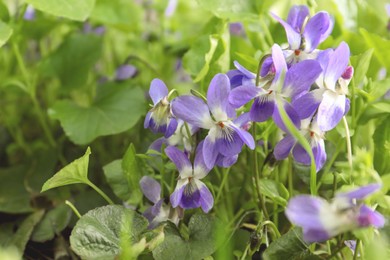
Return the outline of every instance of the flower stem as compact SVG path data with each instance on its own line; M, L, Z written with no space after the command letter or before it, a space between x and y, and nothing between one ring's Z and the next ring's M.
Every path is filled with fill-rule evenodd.
M114 202L99 188L94 184L92 182L88 181L86 184L90 186L92 188L104 198L110 205L114 205Z
M359 252L358 254L360 247L360 239L357 239L356 241L356 245L354 253L353 260L356 260L358 256Z
M343 116L343 121L345 129L347 145L347 151L348 161L351 171L352 169L352 148L351 144L350 133L348 123L345 116Z
M81 218L81 214L79 212L76 208L70 201L66 200L65 203L67 205L68 205L79 219Z

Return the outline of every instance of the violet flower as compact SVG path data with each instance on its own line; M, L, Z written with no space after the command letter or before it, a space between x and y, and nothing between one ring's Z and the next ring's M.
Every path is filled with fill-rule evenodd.
M177 226L184 213L183 209L179 207L173 208L169 205L165 204L164 200L161 196L161 186L157 181L150 177L144 176L140 181L141 189L146 198L155 204L149 208L143 213L144 217L148 219L149 223L149 229L153 229L160 223L168 220L172 222Z
M299 114L301 119L308 118L317 112L317 119L319 127L322 131L328 131L334 128L349 109L349 99L345 97L348 92L348 85L353 75L353 68L348 65L350 53L348 45L343 41L336 50L326 50L320 53L318 60L323 70L323 71L316 81L318 88L306 94L295 100L293 100L292 105Z
M35 20L36 14L35 8L30 4L29 4L26 9L25 14L24 12L23 18L24 20L29 21Z
M203 179L207 175L210 170L206 165L204 161L203 150L203 141L198 145L193 166L185 153L172 146L165 148L165 153L176 166L179 172L179 178L175 190L170 197L170 202L174 208L178 206L184 209L189 209L201 207L205 213L209 212L213 206L214 200L212 194L204 183L199 180Z
M288 97L293 100L307 92L318 76L321 72L321 68L317 61L313 60L307 60L293 65L288 71L286 62L281 49L279 45L275 44L272 48L273 74L272 82L267 82L261 86L247 85L240 86L232 90L228 101L236 108L243 106L251 100L254 99L250 112L251 120L257 122L261 122L265 121L272 116L275 122L282 130L287 131L287 130L282 120L278 109L276 103L279 99L282 103L287 114L295 125L299 128L300 120L297 113L287 101ZM282 78L281 75L286 71L284 82L281 82Z
M227 75L230 81L231 89L244 85L255 86L256 76L256 74L249 71L236 61L234 61L234 65L237 69L228 71L226 75Z
M381 184L370 184L346 193L341 193L337 194L333 201L329 202L319 197L315 197L307 195L300 195L295 197L290 200L287 206L286 213L287 218L294 224L303 228L303 232L304 240L308 242L318 242L325 241L341 233L364 227L372 226L378 228L384 227L385 221L384 217L379 213L373 210L360 202L365 197L381 188Z
M116 69L115 76L115 80L121 81L126 80L130 78L133 78L138 72L137 68L135 66L128 64L123 64Z
M163 135L167 138L174 134L177 127L177 120L173 116L171 112L171 108L170 104L168 100L168 90L164 82L159 79L154 79L151 83L149 93L154 105L152 109L147 113L144 123L144 128L150 128L154 133L160 132L165 134Z
M290 49L285 51L286 59L288 64L299 62L299 61L309 59L314 59L317 54L316 47L328 37L332 31L334 23L328 12L319 12L310 18L308 7L303 5L298 6L294 5L291 9L288 15L287 21L283 20L275 14L271 13L271 16L279 22L285 29Z
M205 139L203 147L203 154L206 165L211 169L216 163L218 155L222 155L226 157L231 157L239 154L244 143L252 150L255 146L253 138L249 133L240 127L245 124L241 118L236 118L236 113L233 107L228 103L228 99L230 91L230 85L228 77L224 74L217 74L211 81L207 94L207 104L200 98L193 96L180 96L172 101L172 111L175 116L197 127L209 130L208 134Z
M324 138L324 132L320 130L315 119L311 119L301 120L301 126L300 131L302 134L308 141L312 149L316 165L317 172L324 166L327 157L325 149ZM309 155L306 151L297 141L292 135L288 134L275 146L274 155L277 160L282 160L286 158L292 150L294 160L305 165L311 165L311 159Z

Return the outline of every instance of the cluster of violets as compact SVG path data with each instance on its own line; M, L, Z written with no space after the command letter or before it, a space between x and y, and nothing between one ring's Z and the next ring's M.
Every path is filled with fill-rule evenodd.
M213 206L213 197L207 186L201 181L215 166L229 167L235 164L244 145L254 150L256 141L248 131L253 123L266 121L270 118L286 134L274 148L275 159L282 160L288 157L290 153L296 162L306 165L311 165L310 156L289 131L281 115L282 108L293 124L307 139L312 149L318 172L326 163L326 154L324 140L326 132L334 129L349 109L348 85L353 75L353 68L348 65L350 53L348 45L343 41L336 49L320 50L316 47L329 36L333 28L333 20L327 12L319 12L310 17L308 6L294 6L290 11L286 22L274 14L270 14L285 28L289 46L283 50L278 44L274 44L270 54L263 57L259 72L255 73L234 62L236 69L224 74L220 73L214 76L209 85L206 97L199 95L183 95L170 100L172 94L161 80L155 78L151 83L149 94L153 102L153 106L146 116L143 126L157 133L163 133L164 137L157 139L150 148L159 152L165 146L164 152L177 167L179 174L176 187L170 198L170 204L160 198L161 186L150 177L144 177L141 181L141 186L145 195L154 205L143 214L149 219L152 228L161 221L170 220L177 224L184 210L201 207L204 212L209 212ZM291 222L303 228L305 240L312 242L326 240L340 233L360 227L372 226L379 227L385 225L383 216L358 201L378 189L380 185L372 184L348 193L340 194L330 203L321 198L303 195L292 198L285 213ZM203 131L205 139L194 142L194 134ZM244 107L252 101L248 113Z

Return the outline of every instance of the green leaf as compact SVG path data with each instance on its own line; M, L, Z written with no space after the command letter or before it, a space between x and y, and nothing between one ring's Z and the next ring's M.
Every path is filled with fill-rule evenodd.
M77 159L71 163L66 166L58 172L51 178L45 182L42 188L41 193L48 190L54 188L71 184L82 183L89 184L90 182L87 175L88 174L88 170L89 156L91 152L90 148L88 147L85 154L81 158Z
M31 240L37 242L44 242L53 239L55 235L60 233L68 224L70 220L71 216L71 210L66 204L62 204L47 212L43 218L38 224L35 228L32 235Z
M147 229L148 222L144 217L133 211L117 205L111 205L94 209L83 215L77 223L72 232L70 238L71 249L84 259L114 259L121 252L120 244L121 235L125 234L128 240L127 247L131 243L135 243L139 241L141 237L141 233ZM122 228L127 226L130 220L131 222L130 229L124 230Z
M367 106L363 113L359 118L359 124L364 124L368 122L369 120L380 117L381 116L385 116L389 114L390 112L390 101L380 101L378 102L372 103Z
M172 224L168 223L164 230L165 234L165 238L163 242L156 247L153 251L153 256L156 260L181 259L202 259L212 254L215 250L214 227L215 225L214 220L211 216L204 214L196 214L191 217L188 228L189 230L189 239L187 240L183 239L176 227Z
M244 18L256 17L256 11L252 1L242 0L197 0L201 7L211 12L215 15L220 18L229 18L235 20L240 20Z
M369 48L373 48L374 50L374 55L381 65L386 67L387 70L390 70L390 63L388 62L390 59L390 50L388 47L390 44L390 40L381 37L381 36L371 33L366 30L362 28L359 31L363 38Z
M130 195L131 201L132 203L136 203L142 200L142 191L141 193L139 182L141 178L141 171L139 165L137 161L136 154L135 148L133 144L130 144L123 158L122 163L122 169L128 183L129 189L131 192L131 197Z
M130 191L128 183L126 178L122 169L122 160L116 160L108 164L103 167L104 174L108 183L113 191L117 197L124 201L127 201L130 197Z
M0 22L0 47L1 47L8 41L11 36L13 32L13 31L8 25L1 21Z
M59 120L66 134L74 143L81 145L91 143L96 137L121 133L133 127L139 119L145 113L144 104L145 100L143 91L138 88L131 88L124 84L109 83L102 86L102 90L92 105L88 107L82 107L68 100L58 101L54 105L49 111L51 117Z
M29 240L34 228L37 224L42 218L44 214L44 210L40 210L33 213L26 218L22 223L15 234L14 235L9 242L9 245L13 245L17 247L18 248L20 252L24 252L25 247L27 243Z
M81 21L85 21L91 13L93 8L95 4L95 0L49 0L51 1L43 0L26 0L27 3L31 4L35 8L42 11L55 16L64 17L73 20Z
M386 117L382 123L378 125L373 136L375 146L374 157L374 167L380 175L383 175L390 172L390 162L389 158L390 150L390 116Z
M269 247L265 250L262 257L266 260L291 259L292 260L297 259L301 259L309 254L308 248L308 244L304 242L302 232L300 228L295 227L275 241L271 243Z
M268 197L273 201L278 204L284 207L287 205L287 200L289 196L289 193L282 183L278 183L273 180L267 179L261 179L259 185L260 183L260 187L261 193Z
M374 51L374 49L370 49L365 52L359 55L356 55L351 57L351 63L354 68L354 73L353 78L356 87L363 82L364 79L367 73L370 63L372 55Z
M0 212L13 213L22 213L31 212L32 210L30 203L30 195L25 188L23 180L24 180L29 167L23 166L18 166L10 168L4 169L0 169L0 180L1 178L0 187Z
M47 76L57 76L60 80L62 90L67 89L72 89L81 87L85 85L88 78L88 74L101 55L102 49L102 38L93 34L75 34L67 37L65 39L59 47L50 55L44 61L41 68L42 73Z

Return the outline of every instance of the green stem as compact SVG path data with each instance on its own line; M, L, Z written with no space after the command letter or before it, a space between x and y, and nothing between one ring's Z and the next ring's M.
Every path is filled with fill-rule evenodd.
M90 186L92 188L104 198L110 205L114 205L114 202L99 188L94 184L92 182L88 181L86 184Z
M274 232L276 236L276 239L281 237L281 235L278 229L274 223L271 221L267 220L263 222L262 225L262 226L266 226L267 225L271 227Z
M79 219L81 218L81 214L79 212L76 208L70 201L66 200L65 203L67 205L68 205Z
M222 181L220 186L216 197L214 205L215 204L216 206L220 198L226 182L227 180L228 172L226 172L222 177Z
M357 239L356 241L356 245L354 253L353 260L356 260L358 256L360 247L360 239Z
M351 171L352 171L352 148L351 144L350 133L348 123L345 116L343 116L343 122L345 129L347 145L347 149L348 161Z

